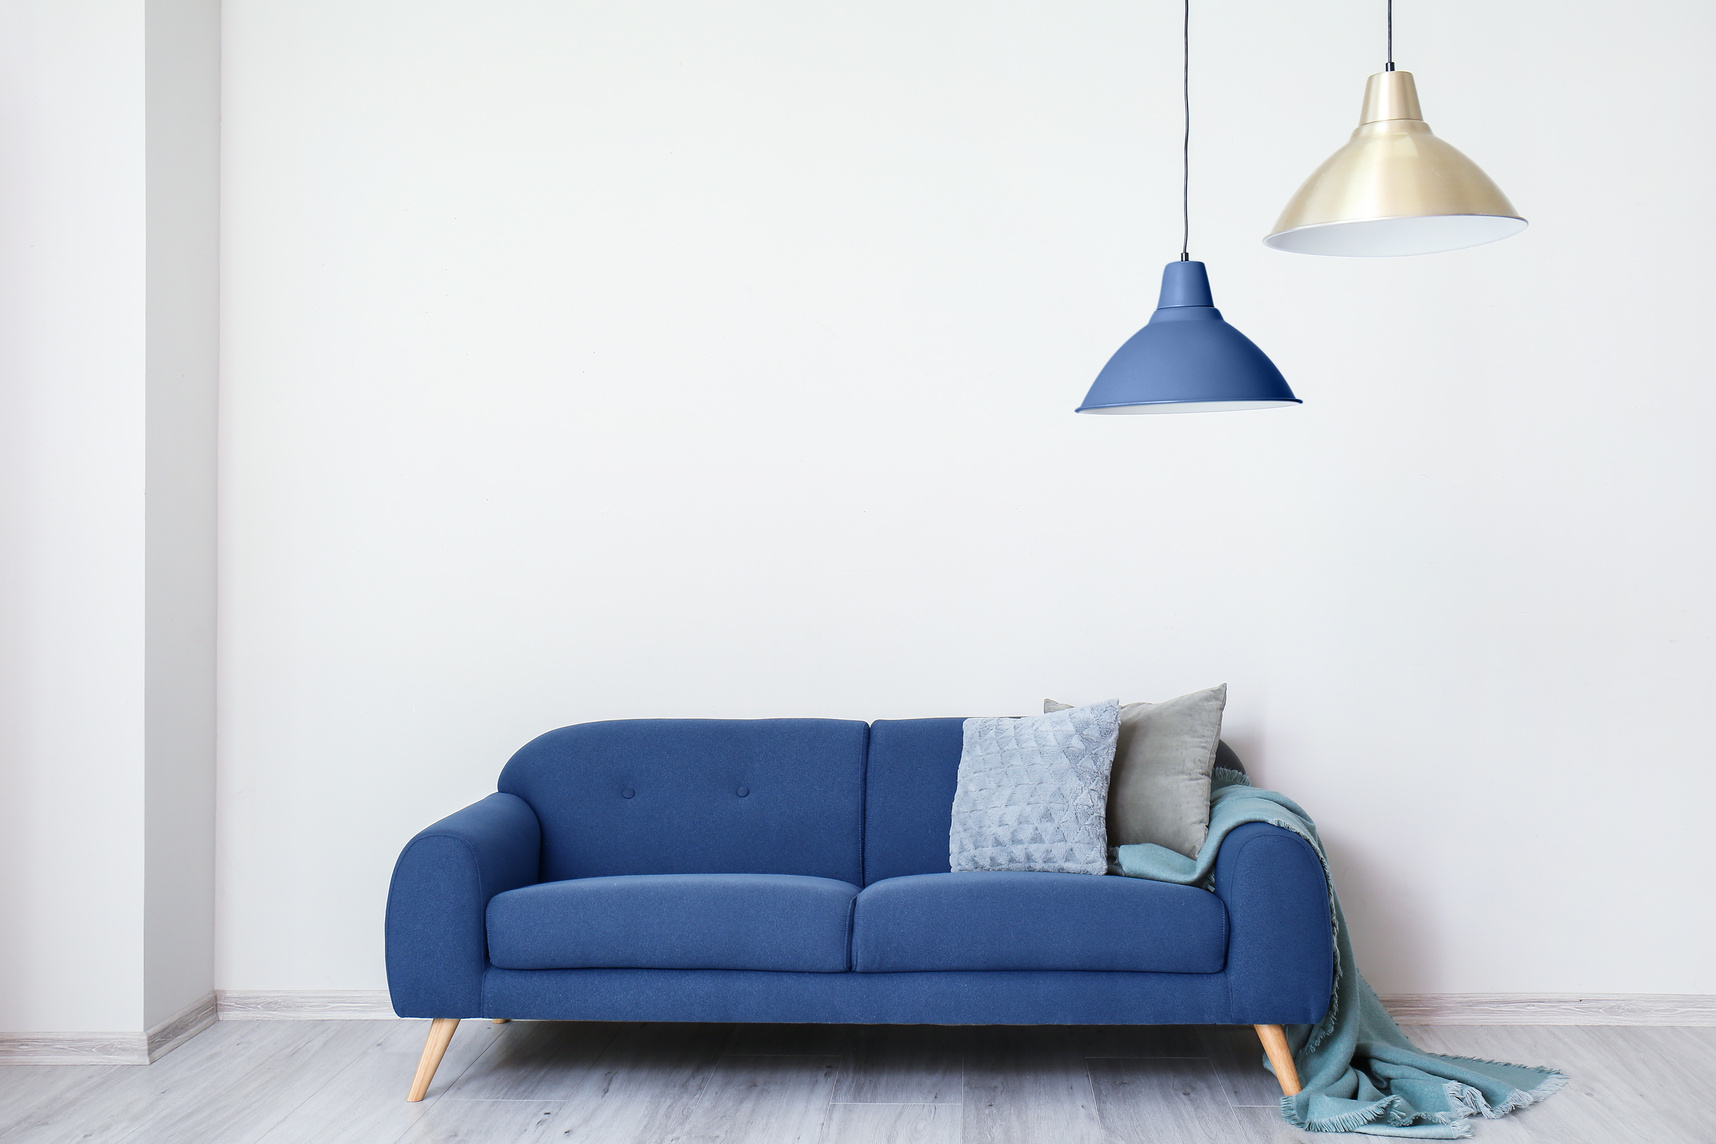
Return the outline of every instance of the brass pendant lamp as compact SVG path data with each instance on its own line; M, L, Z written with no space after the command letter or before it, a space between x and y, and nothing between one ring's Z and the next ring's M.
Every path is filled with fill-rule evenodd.
M1412 74L1395 70L1392 48L1392 0L1388 0L1386 71L1369 76L1359 125L1348 142L1310 176L1290 201L1264 243L1272 248L1306 254L1356 257L1413 255L1460 249L1495 241L1522 231L1528 224L1496 184L1470 159L1434 134L1423 120Z

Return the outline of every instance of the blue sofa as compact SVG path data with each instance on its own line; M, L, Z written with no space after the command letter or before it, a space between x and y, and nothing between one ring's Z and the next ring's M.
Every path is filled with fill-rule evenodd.
M434 1019L410 1099L421 1099L459 1019L990 1024L1253 1024L1287 1085L1292 1059L1275 1046L1281 1024L1317 1022L1331 1000L1332 954L1326 892L1318 860L1304 841L1279 828L1249 823L1224 840L1211 891L1132 878L1043 873L949 873L948 839L964 722L961 718L863 722L818 719L609 721L564 727L529 742L503 768L496 793L430 826L408 842L393 871L386 916L386 962L392 1002L399 1015Z

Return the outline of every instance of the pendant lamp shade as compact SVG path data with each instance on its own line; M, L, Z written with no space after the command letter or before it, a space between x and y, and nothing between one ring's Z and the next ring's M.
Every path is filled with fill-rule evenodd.
M1149 322L1112 356L1076 412L1100 414L1178 413L1262 408L1299 404L1282 375L1266 355L1243 334L1225 322L1213 302L1204 262L1177 261L1166 264L1159 303Z
M1310 176L1288 204L1265 243L1274 248L1299 253L1336 256L1400 256L1454 250L1500 240L1523 230L1528 223L1491 179L1465 155L1433 134L1422 117L1412 73L1390 70L1369 76L1359 125L1348 142Z

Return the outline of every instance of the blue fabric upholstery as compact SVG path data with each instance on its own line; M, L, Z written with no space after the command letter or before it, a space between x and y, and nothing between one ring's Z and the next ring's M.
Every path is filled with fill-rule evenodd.
M537 817L527 804L510 794L496 793L426 828L409 842L395 865L386 908L386 967L391 998L397 1014L408 1017L459 1017L480 1015L483 974L487 968L485 910L492 896L537 881L540 839Z
M862 722L815 719L768 720L626 720L575 725L547 733L523 747L503 769L498 787L527 801L542 823L542 880L625 874L780 873L860 883L864 776L868 727Z
M1056 970L1212 973L1222 970L1227 948L1226 912L1219 898L1205 890L1131 878L1062 873L963 872L906 876L873 883L858 896L853 930L852 965L859 972L962 970Z
M1247 823L1228 832L1216 859L1214 889L1227 907L1230 931L1227 973L1236 1020L1254 1024L1316 1023L1327 1009L1333 985L1333 944L1327 885L1318 858L1308 843L1290 831L1264 823Z
M1026 879L1015 894L1001 881L963 891L948 870L948 830L962 736L962 719L861 723L822 720L628 721L564 728L526 745L501 774L502 791L437 823L410 841L396 865L386 911L387 971L393 1002L401 1016L605 1020L956 1023L1315 1023L1329 1005L1333 957L1326 890L1314 852L1291 832L1260 823L1237 827L1225 839L1215 865L1214 892L1121 878L981 873L961 879ZM505 968L489 963L490 944L504 964L546 964L608 946L596 960L693 957L779 959L819 969ZM715 904L736 882L607 876L749 874L831 879L846 886L732 909ZM666 894L654 904L605 905L603 885L709 886L708 901ZM1099 965L1097 945L1131 969L1005 968L1026 960ZM879 970L914 963L979 962L995 969ZM852 924L859 972L845 972L846 940L829 938Z
M864 885L904 875L950 872L949 841L951 814L963 741L963 717L875 722L871 729L868 778L866 786Z
M808 1022L926 1024L1208 1024L1232 1022L1224 974L996 971L841 974L601 969L526 971L490 969L485 983L484 1016L591 1021Z
M848 969L852 910L858 887L842 881L791 875L751 874L609 876L542 883L496 895L488 904L488 953L494 965L508 969L566 969L594 967L842 972Z

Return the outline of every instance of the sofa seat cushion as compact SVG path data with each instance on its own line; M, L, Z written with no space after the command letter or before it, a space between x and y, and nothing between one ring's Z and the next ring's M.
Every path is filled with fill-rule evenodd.
M843 881L809 876L769 874L609 875L543 883L503 892L490 899L486 914L489 957L495 966L506 969L645 968L842 972L848 970L852 907L859 888Z
M1210 973L1223 969L1227 942L1227 914L1218 896L1201 889L1128 877L1036 872L982 872L913 874L868 885L857 897L852 945L852 968L861 972L992 970L1075 970Z

